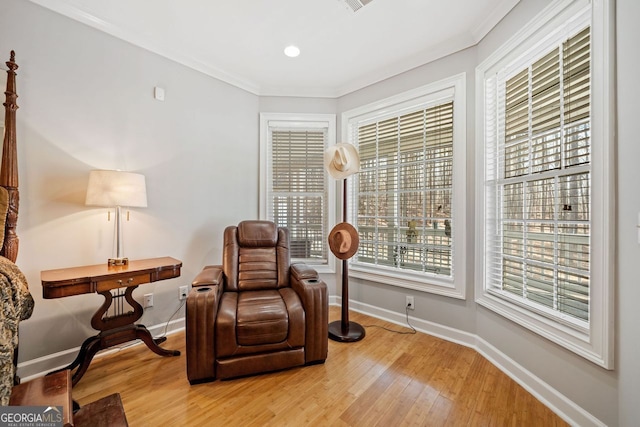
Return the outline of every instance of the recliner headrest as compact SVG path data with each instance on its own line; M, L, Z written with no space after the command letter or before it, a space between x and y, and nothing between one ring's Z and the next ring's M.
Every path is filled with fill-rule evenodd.
M243 221L238 224L238 243L244 247L271 247L276 246L278 237L277 228L273 222L269 221L249 220L251 221Z

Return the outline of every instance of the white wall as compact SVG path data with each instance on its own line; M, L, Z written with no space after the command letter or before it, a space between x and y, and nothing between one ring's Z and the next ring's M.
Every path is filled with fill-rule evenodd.
M337 100L332 98L315 98L293 97L276 97L271 96L267 97L260 97L259 104L260 113L293 113L326 114L335 114L337 109Z
M89 325L90 317L103 300L99 295L77 296L53 300L42 300L40 270L99 263L112 256L114 222L107 222L106 210L83 206L89 171L96 168L131 170L146 175L149 208L132 210L131 221L124 224L125 254L132 258L171 256L183 261L182 277L141 286L134 294L155 293L155 306L146 311L141 323L152 325L164 323L179 306L177 287L189 283L205 263L220 263L223 227L258 215L258 97L22 0L1 0L0 5L0 60L8 60L10 50L15 49L18 65L18 135L21 202L19 220L20 251L17 263L26 275L37 304L32 318L21 324L20 361L29 360L80 345L85 338L95 333ZM166 89L166 100L160 103L153 98L154 85ZM175 317L183 317L183 308Z

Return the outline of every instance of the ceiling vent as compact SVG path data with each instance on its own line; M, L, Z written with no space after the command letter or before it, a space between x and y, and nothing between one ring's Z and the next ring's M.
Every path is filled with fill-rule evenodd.
M373 0L344 0L345 3L355 12L357 11L371 2Z

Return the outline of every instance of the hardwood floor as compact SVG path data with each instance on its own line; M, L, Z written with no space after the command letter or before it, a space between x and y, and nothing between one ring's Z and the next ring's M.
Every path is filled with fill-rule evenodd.
M220 381L190 386L186 377L184 331L171 335L162 347L182 350L180 357L159 357L140 344L94 360L84 377L73 389L73 398L82 405L115 392L120 392L130 426L206 426L210 425L241 426L281 425L348 426L566 426L566 423L474 350L424 334L400 335L375 327L366 327L366 339L355 343L339 343L329 340L329 355L325 364L227 381ZM378 325L398 330L402 327L353 312L349 318L363 325ZM331 307L330 320L339 320L339 308Z

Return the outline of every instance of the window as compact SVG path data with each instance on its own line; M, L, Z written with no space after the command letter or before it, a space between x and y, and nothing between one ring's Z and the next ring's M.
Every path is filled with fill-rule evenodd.
M463 261L464 251L464 188L465 164L464 113L465 107L464 74L417 89L384 101L347 112L343 116L345 138L358 147L360 158L360 173L349 179L350 222L358 229L360 240L358 252L350 261L353 276L446 295L464 299Z
M335 115L296 115L263 113L261 117L261 163L263 170L261 174L261 190L260 217L274 221L279 226L287 227L290 232L290 247L292 259L302 261L316 266L320 272L323 265L330 268L326 238L330 219L329 214L333 212L328 181L323 165L324 151L329 144L335 144Z
M609 179L604 163L609 140L594 132L597 127L604 128L604 120L594 115L595 103L604 99L592 88L602 76L595 65L593 35L601 34L592 28L590 7L585 1L556 1L516 38L521 41L500 59L490 58L478 67L478 87L483 89L478 124L483 127L478 139L484 151L479 167L478 245L477 256L483 263L478 269L478 302L510 318L604 366L609 366L607 327L609 311L602 303L609 300L606 257L601 254L607 230L595 205L608 197L603 191ZM612 203L602 205L609 210Z
M494 189L500 210L495 218L500 228L493 233L502 237L492 249L492 280L487 284L493 289L504 290L560 317L564 315L579 324L589 321L590 188L590 28L586 27L505 82L505 97L499 108L504 109L505 121L504 138L499 139L495 157L488 160L491 169L496 170Z

